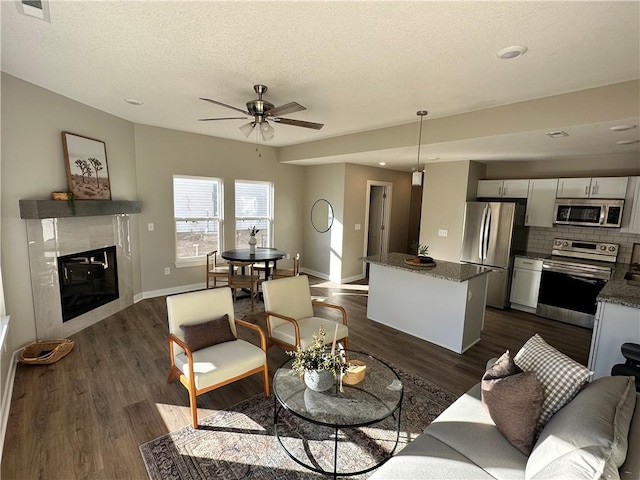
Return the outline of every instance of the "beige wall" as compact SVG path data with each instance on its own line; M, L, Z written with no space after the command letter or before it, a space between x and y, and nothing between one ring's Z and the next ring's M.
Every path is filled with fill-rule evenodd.
M363 263L360 259L365 255L364 246L366 218L367 182L372 181L387 182L392 183L392 195L391 200L390 223L387 227L389 232L389 252L405 252L408 230L411 193L411 174L407 172L400 172L386 169L350 164L346 164L344 231L342 278L346 279L361 276L363 272ZM355 224L361 224L361 230L355 230Z
M344 210L345 164L333 164L317 166L304 167L303 217L304 251L302 252L301 263L302 268L323 278L339 281L342 274L343 240ZM332 205L334 214L334 221L330 231L322 233L318 232L312 227L310 214L313 204L320 199L325 199Z
M2 150L1 177L2 265L4 278L7 313L11 315L11 330L15 349L36 339L34 314L28 255L25 221L19 218L18 199L48 199L52 191L67 191L67 182L61 136L63 130L102 140L106 143L108 165L113 199L135 200L137 196L134 150L134 132L132 123L110 115L3 73L1 86L2 106ZM132 215L132 231L134 286L134 293L140 293L140 260L138 254L137 217Z
M543 178L595 176L629 176L640 175L640 159L638 155L620 154L619 155L599 156L575 158L558 159L551 161L547 160L533 161L510 161L490 162L486 163L486 179L497 179L520 178L528 179Z
M429 245L429 253L433 258L447 261L458 262L460 258L465 201L475 199L475 192L477 181L484 173L484 166L468 161L448 162L429 164L425 168L420 235L420 243ZM438 235L439 229L448 230L448 237L442 237Z
M205 267L200 265L175 269L175 253L173 209L173 175L189 175L222 178L224 187L224 249L235 248L235 195L234 180L257 180L273 182L275 187L274 212L274 245L283 251L293 254L302 250L302 228L303 210L299 200L302 196L304 167L280 164L276 161L273 147L260 146L261 157L257 156L255 144L246 143L149 126L135 125L135 148L139 198L143 203L143 211L140 217L140 235L142 275L142 288L146 296L152 296L177 287L201 284L205 281ZM171 268L171 275L164 275L165 266ZM147 223L154 223L154 231L148 231Z

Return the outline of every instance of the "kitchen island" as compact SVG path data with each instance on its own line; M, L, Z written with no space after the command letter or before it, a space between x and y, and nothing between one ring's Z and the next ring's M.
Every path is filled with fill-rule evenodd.
M370 264L367 315L369 319L389 326L458 353L462 353L480 340L480 334L483 326L486 301L487 275L493 269L476 265L435 260L436 265L432 267L408 264L404 260L410 260L414 256L400 253L387 253L387 254L365 257L364 261Z

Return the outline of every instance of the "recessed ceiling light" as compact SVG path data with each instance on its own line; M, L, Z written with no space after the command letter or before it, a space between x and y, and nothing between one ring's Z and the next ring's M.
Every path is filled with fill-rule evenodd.
M618 132L621 131L626 131L631 130L637 127L636 125L626 124L628 125L617 125L619 126L610 127L610 130Z
M555 138L568 137L569 135L567 132L563 131L551 131L553 132L549 132L545 133L545 135L551 138Z
M511 46L501 50L497 53L497 57L504 60L512 59L517 58L523 55L527 52L528 48L525 46Z
M140 106L138 105L143 105L144 103L143 101L131 98L123 100L126 102L132 105Z
M640 143L640 140L622 140L617 142L618 145L629 145L633 144Z
M381 166L385 166L386 164L386 162L379 162L378 164Z

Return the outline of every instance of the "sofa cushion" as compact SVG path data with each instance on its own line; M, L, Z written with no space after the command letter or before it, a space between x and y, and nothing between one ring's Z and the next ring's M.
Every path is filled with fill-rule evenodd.
M484 408L481 401L481 387L479 382L443 412L425 429L425 433L435 438L461 454L471 462L484 470L497 479L523 479L527 460L527 456L523 454L510 443L500 432L496 427L488 412Z
M513 361L508 350L496 362L483 376L481 383L482 389L482 401L499 431L519 450L526 455L530 453L535 439L536 425L540 415L543 398L542 388L534 372L523 372Z
M184 335L184 340L188 347L194 352L217 344L237 340L230 327L228 313L220 317L204 322L189 324L183 324L180 327Z
M630 425L636 402L635 385L633 377L603 377L588 385L569 403L554 415L543 430L529 458L526 469L526 479L550 478L551 473L561 468L572 469L577 478L614 478L618 476L617 467L621 466L626 458ZM577 462L582 465L574 466L573 462Z
M572 399L589 378L592 372L582 365L563 354L545 342L537 333L527 341L514 358L515 363L523 370L535 372L541 384L544 395L540 417L537 424L538 433L549 420L551 416Z

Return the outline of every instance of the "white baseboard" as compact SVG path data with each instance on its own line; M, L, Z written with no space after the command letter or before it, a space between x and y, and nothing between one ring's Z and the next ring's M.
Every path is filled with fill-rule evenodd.
M10 409L13 388L15 377L18 358L21 349L14 352L12 355L6 381L4 388L4 392L2 400L1 409L2 414L0 420L0 459L1 461L4 448L4 443Z
M360 274L349 277L343 278L341 283L348 283L360 280L365 278L365 274L362 273Z
M139 302L144 299L144 294L142 293L138 293L140 294L135 294L133 297L133 302L134 304Z
M341 284L347 283L359 280L365 278L365 274L363 273L349 277L337 280L333 280L330 276L325 273L306 268L301 268L301 273L307 273L325 280L330 281Z
M178 286L165 289L161 289L152 291L142 292L142 299L153 298L161 296L171 295L175 294L188 292L197 290L201 290L206 288L206 284L204 282L196 284L179 286Z

